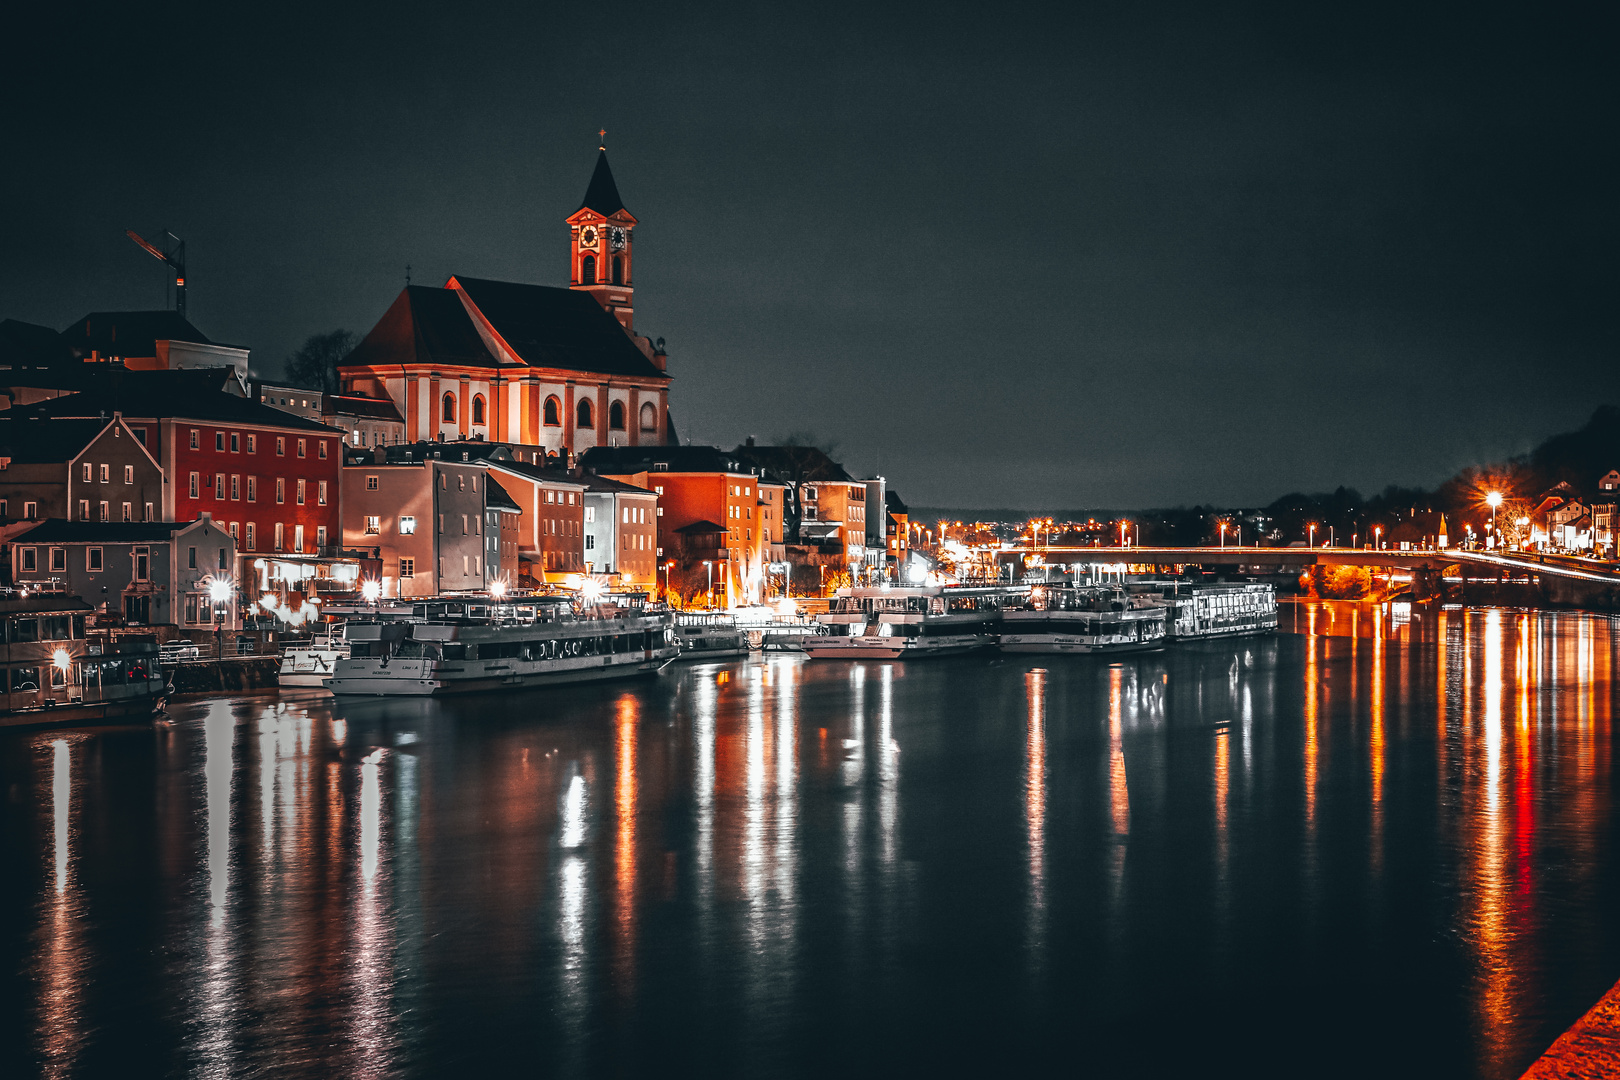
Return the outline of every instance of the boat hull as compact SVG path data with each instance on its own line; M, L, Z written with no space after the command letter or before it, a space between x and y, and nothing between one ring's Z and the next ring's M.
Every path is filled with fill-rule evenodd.
M914 637L866 635L862 636L825 635L807 639L801 647L810 660L915 660L942 656L959 655L987 648L993 643L987 636L977 635L958 637Z
M550 667L525 670L491 664L481 670L468 670L469 663L456 668L429 661L395 660L385 668L375 661L365 664L350 660L325 685L334 695L349 697L384 696L438 697L535 689L553 686L652 676L667 662L677 657L673 649L666 654L656 653L641 659L604 662L618 658L583 657L557 663Z
M84 726L148 720L161 710L168 693L166 686L153 692L124 698L91 702L64 701L51 707L36 707L0 712L0 729L66 726Z
M999 650L1009 653L1042 654L1119 654L1162 652L1167 644L1164 638L1140 642L1106 643L1101 644L1059 635L1029 635L1025 636L1003 636L998 644Z

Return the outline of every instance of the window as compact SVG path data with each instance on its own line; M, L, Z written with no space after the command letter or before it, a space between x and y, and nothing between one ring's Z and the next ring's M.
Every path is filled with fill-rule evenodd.
M88 499L80 499L78 503L78 519L81 521L90 521L90 504Z
M276 480L276 502L282 505L285 501L285 479L278 477Z
M150 570L150 558L149 547L135 547L133 551L133 568L134 580L143 582L149 580Z
M200 494L200 474L194 471L190 473L189 486L189 497L193 499L199 498Z
M228 568L228 563L227 548L221 547L218 551L217 569L224 570Z
M406 557L400 558L400 566L399 575L401 579L414 579L414 558Z
M245 528L246 547L248 551L252 551L256 550L256 525L252 522L247 522Z
M584 547L586 550L590 550L594 549L594 535L587 534L584 539Z
M277 456L285 456L285 437L276 437L276 452Z
M128 523L133 521L133 514L132 503L126 501L121 503L121 521Z
M399 520L399 531L401 535L414 535L416 528L416 518L413 516L402 516Z
M318 482L317 500L318 504L322 506L327 505L328 499L328 481L322 480Z
M256 453L256 434L247 434L247 453L251 454Z
M249 476L247 479L247 501L256 501L257 487L257 476Z
M441 418L444 423L455 423L457 418L455 394L447 392L442 396Z
M99 503L99 520L102 522L110 522L110 505L108 500L101 500Z
M296 492L295 497L297 505L304 505L306 500L306 481L300 477L296 482Z
M318 443L318 458L323 460L328 457L328 449L326 440L320 440Z
M240 530L239 523L232 521L229 526L229 532L233 540L239 540L240 536Z
M187 623L198 623L198 618L199 596L196 594L188 594L186 598L184 621Z
M471 423L480 425L485 423L485 403L484 398L480 395L475 395L472 401Z
M124 485L132 485L134 482L134 465L124 465Z
M614 430L626 430L625 408L622 402L615 400L609 405L609 429Z
M626 506L622 511L622 523L630 523L630 509Z
M576 423L579 428L588 429L594 428L592 404L589 399L583 399L578 404L576 411Z
M221 473L216 473L214 481L214 488L216 500L224 500L226 496L225 485L225 474Z
M653 403L647 402L640 407L640 427L643 432L657 432L657 410Z
M462 514L462 535L468 535L468 514Z
M583 520L587 523L594 523L595 519L595 507L591 506L586 506L583 512Z
M51 547L49 551L49 560L50 572L66 572L66 549L61 547Z
M458 475L458 491L464 491L466 478L462 475Z
M189 448L195 450L200 448L200 433L198 429L190 429Z
M548 396L544 402L543 411L543 422L545 426L560 426L560 401L554 396Z
M284 548L284 524L278 521L274 526L274 551L281 552Z
M223 452L225 449L225 434L222 432L216 432L215 441L215 446L216 452Z
M188 547L188 568L193 569L197 569L197 549L194 547Z
M147 522L151 522L154 520L153 513L153 502L146 502L144 505L144 515L143 520Z
M618 256L613 256L611 260L611 280L614 285L623 285L623 266L622 257Z
M366 478L366 490L374 491L379 489L379 477L375 475L368 475Z
M546 503L551 504L555 503L556 497L556 491L549 489L546 492Z
M318 550L327 547L327 526L317 526L316 533L316 543Z
M297 455L300 459L306 457L306 444L307 440L301 438L297 440Z
M234 432L230 434L230 452L235 453L240 452L240 434Z
M364 533L367 535L373 535L380 534L380 517L376 515L365 515Z
M569 492L567 496L567 503L570 505L575 505L576 501L576 495L579 493Z
M581 280L583 284L595 284L597 279L597 266L595 256L588 254L583 257L581 264Z
M93 464L87 461L83 463L82 474L84 483L91 483L93 480Z
M230 496L231 500L235 501L240 499L240 474L232 474L230 478Z
M20 548L22 571L29 573L37 572L37 548L31 547Z
M445 531L445 515L441 512L438 516L438 532L442 535Z

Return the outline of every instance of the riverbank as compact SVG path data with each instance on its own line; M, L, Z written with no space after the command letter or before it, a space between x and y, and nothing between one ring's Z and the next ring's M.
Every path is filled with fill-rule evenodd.
M1555 1042L1523 1075L1522 1080L1555 1080L1578 1077L1620 1076L1620 983L1617 983L1601 1000Z

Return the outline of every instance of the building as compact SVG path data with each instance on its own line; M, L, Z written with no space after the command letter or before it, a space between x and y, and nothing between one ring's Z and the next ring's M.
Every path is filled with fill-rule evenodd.
M389 455L351 452L342 470L343 544L347 549L372 549L381 563L379 577L384 597L402 598L484 590L501 575L499 514L516 512L516 506L503 490L495 499L493 510L487 501L492 493L483 463L446 460L417 448Z
M121 312L93 312L61 332L62 341L74 358L82 363L114 363L130 370L150 371L207 368L230 368L241 379L247 378L250 351L242 347L213 342L176 310Z
M762 504L761 475L737 458L714 447L689 446L659 447L594 448L579 459L583 471L648 489L658 497L657 542L674 591L688 598L706 590L709 573L713 574L716 596L728 605L758 601L763 598L770 529L762 514L770 502Z
M880 580L887 576L888 549L887 540L888 517L886 508L887 500L887 484L884 477L879 476L864 480L865 501L861 511L865 527L863 543L863 563L867 573L876 575Z
M888 489L885 498L885 543L890 564L897 575L906 564L910 543L910 526L908 508L892 489Z
M326 394L322 422L346 433L350 447L373 448L399 445L405 442L405 423L394 403L386 398L375 398L360 394Z
M510 459L504 447L492 447L483 463L521 511L517 521L517 585L526 588L541 588L549 584L568 584L571 579L588 572L585 544L586 480L561 471Z
M202 631L216 626L216 614L223 616L222 628L235 629L241 627L237 589L231 588L228 599L216 609L209 587L216 580L236 581L237 545L230 535L206 514L191 522L93 522L45 521L16 538L11 547L12 580L18 587L69 593L83 598L98 614L136 625L170 625Z
M162 520L164 476L161 466L118 413L107 419L0 419L0 520L12 518L27 520L53 518L76 522L149 522Z
M270 407L316 422L321 422L325 411L324 400L326 396L322 391L287 385L269 383L262 380L251 380L248 384L248 397Z
M668 415L669 374L662 345L634 332L632 262L636 219L624 208L603 150L580 208L568 217L570 278L567 287L550 287L453 275L442 288L408 285L339 368L343 394L391 400L403 421L406 441L492 440L569 456L593 447L674 442Z
M819 566L818 583L830 572L856 572L867 559L868 509L867 482L856 479L818 447L793 445L761 446L750 439L732 452L739 460L785 484L784 531L789 560Z
M190 521L207 512L240 541L241 554L272 553L321 560L341 559L335 546L342 529L338 490L342 432L235 393L211 389L216 371L130 372L105 381L105 388L66 396L9 411L3 417L99 418L120 412L126 426L162 466L164 481L161 520Z
M657 514L659 498L647 488L593 475L581 477L584 482L584 557L586 572L616 576L620 585L654 587L658 562Z

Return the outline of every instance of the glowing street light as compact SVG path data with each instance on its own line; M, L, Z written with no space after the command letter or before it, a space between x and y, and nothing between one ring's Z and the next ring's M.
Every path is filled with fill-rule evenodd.
M1499 492L1493 491L1486 495L1486 502L1491 508L1491 531L1493 538L1496 531L1496 511L1503 501L1502 495ZM1494 538L1492 542L1494 545Z
M490 589L491 594L494 599L499 600L503 599L507 592L507 583L503 580L497 580L491 584Z
M1316 523L1310 523L1309 528L1309 540L1308 547L1314 549L1314 533L1317 527Z
M711 560L704 560L703 563L706 568L708 576L708 605L711 610L714 606L713 583L713 564Z
M362 597L367 603L376 604L380 597L382 589L381 583L373 579L368 579L362 583L361 589Z
M1220 538L1220 545L1223 550L1225 546L1225 536L1228 527L1226 521L1219 522Z

